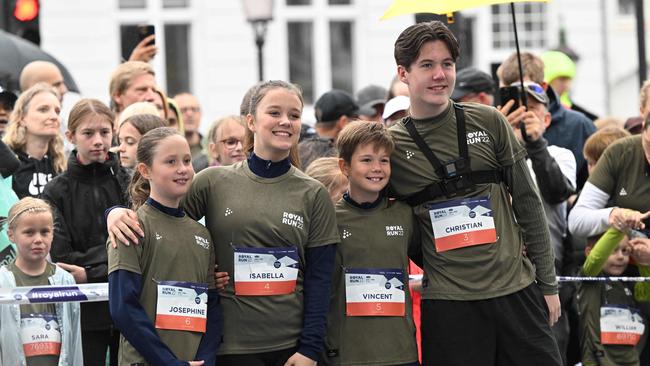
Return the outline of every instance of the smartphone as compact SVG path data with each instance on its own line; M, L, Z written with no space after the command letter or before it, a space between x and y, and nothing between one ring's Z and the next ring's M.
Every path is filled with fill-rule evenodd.
M510 99L514 99L514 105L510 109L511 112L517 109L521 104L520 86L509 86L507 87L501 87L499 90L500 101L500 105L503 107Z
M140 42L147 37L155 34L155 29L154 25L138 25L137 27L138 43ZM147 44L147 46L156 44L155 43L155 37L154 40L153 40Z

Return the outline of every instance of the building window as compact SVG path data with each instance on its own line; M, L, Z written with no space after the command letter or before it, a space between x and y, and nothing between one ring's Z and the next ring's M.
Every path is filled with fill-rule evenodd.
M547 15L545 3L523 3L525 4L515 5L515 9L520 47L527 48L545 48L547 43L546 30L546 19ZM493 45L494 49L511 49L515 47L515 41L510 4L502 4L491 6L492 18L492 23Z
M146 0L119 0L119 1L118 5L120 9L142 9L146 8Z
M332 88L344 90L352 94L354 93L353 76L352 49L352 22L346 21L330 21L330 45L331 75Z
M191 91L190 79L189 52L189 24L167 24L164 26L165 36L165 47L166 75L167 93L172 96L181 92Z
M287 32L288 36L289 66L289 77L292 82L301 86L305 103L310 104L314 102L314 86L313 63L313 51L312 47L313 33L313 24L310 22L288 22L288 27Z
M351 0L328 0L329 5L351 5Z
M286 0L286 5L291 6L298 6L311 5L311 0Z
M187 8L189 5L189 0L163 0L162 5L163 3L163 8L167 9L168 8Z
M635 13L635 0L618 0L618 13L621 15L634 15Z

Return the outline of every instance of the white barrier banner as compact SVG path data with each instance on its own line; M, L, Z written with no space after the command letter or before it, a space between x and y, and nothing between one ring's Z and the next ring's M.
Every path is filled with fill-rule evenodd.
M49 286L18 287L12 288L0 288L0 304L23 304L46 303L71 302L95 302L108 300L108 283L94 283L88 284Z

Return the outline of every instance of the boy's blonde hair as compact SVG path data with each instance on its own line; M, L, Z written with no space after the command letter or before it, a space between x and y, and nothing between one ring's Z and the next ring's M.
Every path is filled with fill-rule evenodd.
M583 149L583 154L586 159L590 159L594 161L594 163L598 161L607 147L612 143L619 139L627 137L632 135L628 131L620 127L606 127L597 131L586 140Z
M26 213L32 213L49 212L53 219L53 214L51 206L45 201L41 199L30 197L25 197L13 205L9 211L8 216L6 220L9 230L14 230L16 227L20 216Z
M339 134L336 142L336 146L339 153L339 157L349 164L354 151L360 146L369 144L373 144L377 148L384 148L389 155L393 152L395 144L392 136L384 125L380 123L356 120L347 124Z

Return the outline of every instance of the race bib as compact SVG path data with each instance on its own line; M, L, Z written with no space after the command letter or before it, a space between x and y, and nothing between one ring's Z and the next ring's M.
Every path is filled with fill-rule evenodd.
M157 302L155 326L160 329L190 331L204 333L206 330L207 308L208 295L207 292L207 285L187 282L165 281L159 281L157 288Z
M639 341L643 333L645 328L642 316L638 310L630 307L619 305L607 305L600 308L600 317L601 343L609 345L626 345L635 346Z
M235 248L234 256L235 294L243 296L255 296L278 295L293 293L295 290L299 267L299 259L296 247L281 247L277 248Z
M487 198L467 198L460 200L452 200L430 205L429 210L431 222L433 230L435 246L437 252L441 252L470 246L493 243L497 240L496 233L490 200Z
M404 275L403 271L399 269L345 269L346 313L349 316L405 316L405 303L404 282L403 284Z
M59 356L61 347L61 335L57 319L55 314L43 313L39 314L21 314L21 336L25 357L44 356Z

